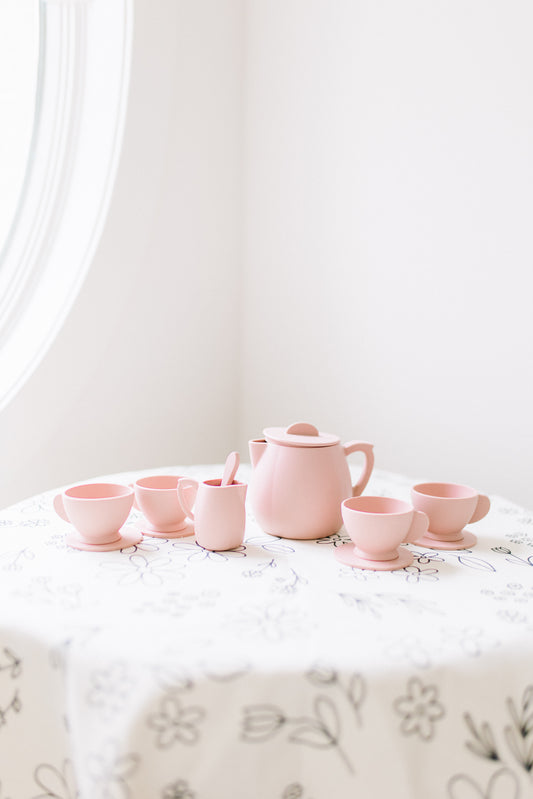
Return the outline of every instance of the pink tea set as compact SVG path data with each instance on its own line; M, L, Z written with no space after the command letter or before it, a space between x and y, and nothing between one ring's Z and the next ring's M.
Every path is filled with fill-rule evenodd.
M320 539L338 532L343 524L352 542L335 548L335 555L342 564L358 568L384 571L404 568L413 561L413 553L401 544L411 543L428 548L444 550L470 549L478 539L464 527L483 518L490 510L490 498L465 485L440 482L421 483L411 488L411 504L394 498L362 495L374 467L373 445L363 441L352 441L342 445L338 436L321 432L310 423L300 422L284 427L265 428L262 438L249 441L252 470L249 496L253 513L261 529L274 536L295 539ZM137 543L145 536L172 538L194 535L199 546L209 550L229 550L240 546L245 538L247 484L235 479L239 464L239 454L233 451L227 458L222 478L199 482L186 476L154 475L141 478L130 486L108 483L89 483L68 488L54 498L54 507L59 516L75 528L66 539L70 546L88 551L101 551L121 549ZM346 456L354 452L364 453L364 465L358 482L353 486ZM133 506L145 517L141 525L127 523Z

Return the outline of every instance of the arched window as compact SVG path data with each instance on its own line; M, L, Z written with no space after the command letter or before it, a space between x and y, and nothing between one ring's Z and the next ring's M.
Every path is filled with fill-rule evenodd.
M39 0L39 58L34 129L26 173L17 211L0 258L0 409L10 400L38 364L61 326L86 275L103 227L118 162L126 108L132 31L132 0Z

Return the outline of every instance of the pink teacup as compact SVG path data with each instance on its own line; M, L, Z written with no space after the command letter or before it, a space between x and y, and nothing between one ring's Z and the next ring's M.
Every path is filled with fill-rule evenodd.
M428 527L428 519L425 514L414 509L407 503L393 498L373 496L360 496L346 499L342 502L341 509L345 527L353 542L336 548L335 555L344 564L361 568L377 570L391 570L403 568L412 562L413 554L405 548L399 549L400 544L414 542L426 532Z
M139 478L133 486L135 493L135 507L144 514L146 521L143 525L143 531L147 536L170 538L191 535L192 531L186 520L186 515L178 498L177 487L181 476L163 475L154 475Z
M428 515L429 519L429 531L415 543L430 548L452 550L470 548L477 542L476 536L469 531L462 530L466 525L475 522L486 516L490 508L490 500L486 495L480 494L469 486L452 483L436 482L416 484L411 491L411 499L414 507Z
M208 480L201 483L191 478L181 478L178 484L178 495L184 510L190 518L194 520L194 528L197 543L205 549L217 551L234 549L242 545L244 537L246 516L245 511L245 502L247 490L247 484L235 481L227 485L221 485L221 479Z
M141 534L130 528L121 529L127 520L133 504L134 494L130 487L118 484L106 483L89 483L71 487L56 496L53 502L55 511L63 520L72 523L77 533L67 538L67 543L79 549L92 550L111 550L127 547L141 540Z

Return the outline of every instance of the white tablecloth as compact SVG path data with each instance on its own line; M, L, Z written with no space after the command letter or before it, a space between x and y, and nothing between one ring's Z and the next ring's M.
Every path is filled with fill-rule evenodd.
M342 567L333 557L334 547L348 539L344 532L318 541L287 541L263 534L249 514L245 542L239 550L219 553L201 550L192 537L174 540L148 538L127 550L91 554L66 547L67 525L54 516L51 493L31 499L0 513L0 799L356 799L525 799L533 795L533 515L496 496L488 516L471 528L480 539L473 551L444 552L416 549L414 564L400 571L378 573ZM410 480L376 471L365 493L409 498ZM173 468L171 472L203 478L221 476L222 467ZM139 472L113 476L129 483ZM247 467L241 467L238 478L247 480Z

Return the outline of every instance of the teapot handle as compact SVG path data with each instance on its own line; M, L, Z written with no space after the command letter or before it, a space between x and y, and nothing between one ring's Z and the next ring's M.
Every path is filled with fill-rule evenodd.
M352 488L352 496L359 496L364 490L368 482L372 472L374 464L374 460L373 445L368 442L360 441L352 441L343 445L343 450L346 457L355 451L362 451L365 457L365 462L363 470L359 480Z

